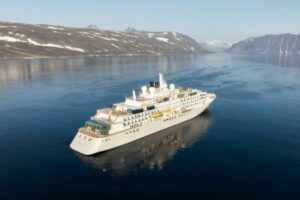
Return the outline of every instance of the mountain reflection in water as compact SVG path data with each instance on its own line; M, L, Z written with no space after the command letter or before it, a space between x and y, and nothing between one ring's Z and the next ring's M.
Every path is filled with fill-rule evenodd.
M212 120L212 114L208 111L206 111L202 114L195 118L185 122L146 137L125 145L106 152L91 156L86 156L76 153L81 160L89 165L99 169L104 172L109 172L120 175L143 168L156 169L162 169L164 164L175 155L178 150L189 147L199 139L206 131Z
M232 55L232 58L246 61L260 63L264 63L278 66L295 68L300 67L300 55L288 54L279 54L277 55Z

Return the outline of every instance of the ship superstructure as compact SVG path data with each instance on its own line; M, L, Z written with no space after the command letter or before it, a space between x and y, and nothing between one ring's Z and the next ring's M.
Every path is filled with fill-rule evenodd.
M80 128L72 142L70 147L76 151L86 155L90 155L117 147L141 138L156 132L193 118L199 115L208 108L211 103L217 96L213 93L208 93L197 89L177 87L173 84L167 84L162 74L159 74L159 81L150 81L149 86L142 86L139 96L133 89L132 96L126 98L124 102L116 103L110 107L97 110L96 114L86 122L84 127Z

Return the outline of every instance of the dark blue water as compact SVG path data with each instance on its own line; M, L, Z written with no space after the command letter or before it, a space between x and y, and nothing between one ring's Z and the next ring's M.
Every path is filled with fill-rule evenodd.
M86 58L0 61L0 199L170 199L185 199L189 198L206 199L300 199L300 63L287 64L259 59L247 59L215 54L204 56L195 55ZM78 128L99 108L123 100L125 95L129 95L133 88L138 89L146 82L156 77L158 72L165 73L167 80L178 85L193 87L216 92L218 98L207 112L197 118L122 147L91 157L82 156L72 151L69 145Z

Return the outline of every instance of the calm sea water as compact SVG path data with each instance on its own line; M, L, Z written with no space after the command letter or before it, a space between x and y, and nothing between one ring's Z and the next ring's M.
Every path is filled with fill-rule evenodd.
M234 57L224 54L202 56L196 55L164 56L115 57L58 59L22 60L0 61L0 199L75 199L79 198L92 199L174 199L200 198L207 199L300 199L300 61L288 61L284 58L268 59L258 59L251 57ZM133 88L138 89L145 83L155 78L158 72L163 72L170 83L216 92L218 97L209 110L197 118L116 149L90 157L80 155L70 150L69 145L77 130L100 107L124 100Z

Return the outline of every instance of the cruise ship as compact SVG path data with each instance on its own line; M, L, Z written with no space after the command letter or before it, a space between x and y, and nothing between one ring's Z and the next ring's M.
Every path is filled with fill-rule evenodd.
M108 108L98 109L95 115L89 120L85 122L84 126L79 129L70 145L73 150L85 155L91 155L118 147L175 125L191 119L199 115L209 107L216 97L215 93L210 93L195 89L175 86L175 84L167 84L162 74L159 74L159 80L150 82L148 86L142 86L138 96L134 89L131 96L126 98L124 102L116 103Z

